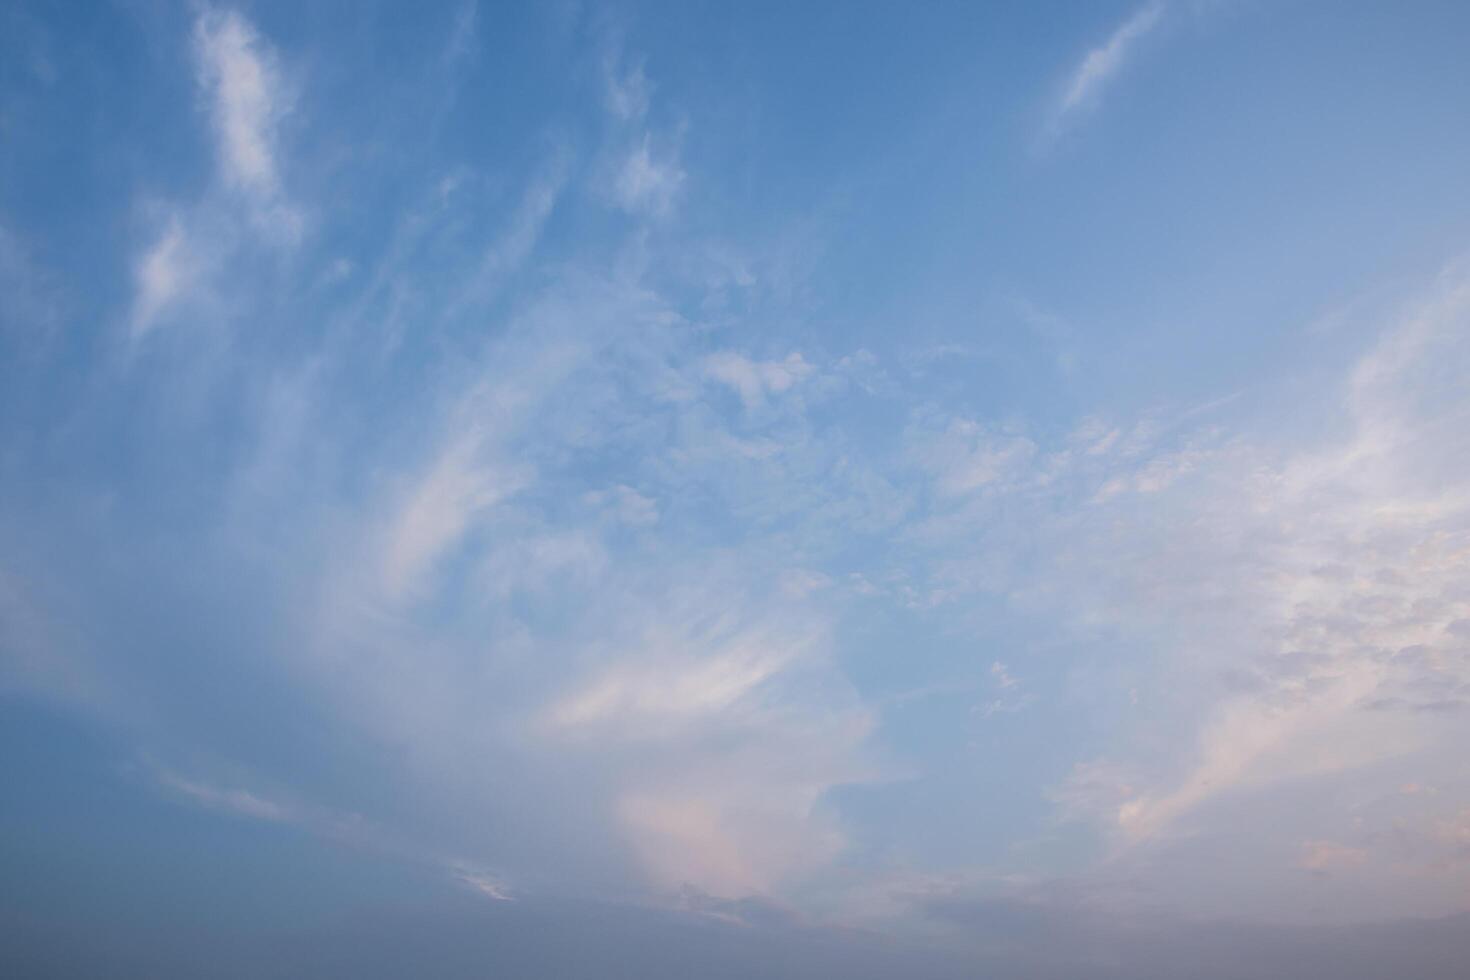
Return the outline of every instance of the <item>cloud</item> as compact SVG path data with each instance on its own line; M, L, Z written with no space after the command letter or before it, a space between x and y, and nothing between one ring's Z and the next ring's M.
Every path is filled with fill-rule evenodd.
M219 163L227 185L245 194L252 204L253 217L262 229L284 240L294 240L300 233L300 217L284 198L277 155L280 123L292 108L292 100L282 78L278 57L248 21L235 11L204 8L195 22L194 43L198 86L209 100L211 116L215 131Z
M1035 700L1034 695L1021 692L1022 682L1010 674L1005 664L996 661L991 664L989 672L992 683L997 692L997 696L982 704L976 706L971 710L986 719L998 715L1015 714L1031 706Z
M495 874L469 866L457 865L452 870L453 877L477 893L493 901L506 902L514 900L509 886Z
M805 615L686 589L655 619L643 619L624 650L598 658L614 662L554 700L542 715L550 736L573 750L605 752L625 744L634 754L617 765L616 816L651 880L663 889L694 888L725 899L772 892L778 884L819 869L842 849L843 838L836 824L812 810L820 795L837 784L870 778L873 771L859 760L872 721L833 670L818 623Z
M1470 606L1463 572L1470 558L1470 467L1464 466L1470 405L1450 379L1467 367L1463 325L1470 320L1470 277L1457 262L1397 316L1322 400L1329 436L1303 440L1241 427L1229 437L1184 430L1160 443L1162 429L1092 423L1074 435L1075 450L1037 452L1046 481L1015 480L998 500L958 498L933 540L961 533L999 557L954 564L946 589L994 590L1066 620L1093 643L1120 630L1140 652L1079 676L1078 686L1107 685L1120 735L1101 758L1081 762L1052 795L1060 816L1097 822L1111 841L1097 878L1133 877L1157 901L1188 904L1203 914L1225 914L1245 901L1286 915L1307 903L1320 914L1374 916L1395 905L1434 914L1459 907L1449 884L1455 866L1435 832L1470 796L1463 783L1439 797L1400 793L1406 775L1441 771L1451 745L1466 735L1465 720L1450 707L1470 690L1465 641L1456 628ZM1327 870L1328 863L1375 883L1371 896L1290 869ZM1027 535L1015 543L995 529L996 514L1027 523ZM1328 841L1364 856L1319 849L1302 851L1301 841ZM1207 899L1196 888L1206 879L1227 890ZM1115 486L1078 504L1070 493ZM1344 813L1343 793L1360 802Z
M669 212L687 177L674 154L656 155L647 134L642 140L625 155L614 179L613 188L615 201L626 211L660 217Z
M1410 703L1435 703L1470 681L1452 625L1470 611L1462 579L1470 547L1470 468L1444 464L1445 454L1459 460L1470 405L1447 388L1443 367L1466 359L1459 336L1470 313L1470 277L1456 269L1354 366L1343 396L1353 429L1339 445L1302 452L1269 468L1258 460L1237 491L1244 506L1233 515L1235 531L1261 542L1249 565L1264 588L1244 592L1261 646L1255 653L1256 687L1222 705L1200 736L1200 762L1178 787L1159 796L1142 796L1120 810L1120 822L1134 835L1152 834L1210 797L1249 781L1334 771L1421 749L1433 740L1424 723L1365 717L1358 707L1377 698L1400 696ZM1221 555L1215 571L1240 562Z
M994 430L991 426L963 417L925 417L911 429L910 440L919 463L934 477L934 488L946 497L963 495L994 486L1005 486L1010 480L1030 478L1031 474L1029 465L1037 451L1037 445L1025 435Z
M477 35L479 27L479 13L477 0L465 0L455 12L449 40L446 45L443 57L445 62L451 64L473 56L478 42Z
M1020 682L1009 674L1005 665L998 661L996 661L991 664L990 672L995 681L996 685L1003 690L1012 688L1018 685Z
M492 298L529 259L540 241L547 221L553 213L567 179L566 162L560 154L554 154L542 167L526 188L503 231L480 252L477 269L464 281L444 315L451 318Z
M236 11L205 7L197 14L192 39L196 86L207 104L216 144L217 183L191 204L172 206L161 235L134 262L134 297L129 323L133 339L142 338L187 303L211 302L206 321L216 321L254 269L249 246L262 242L275 247L299 244L303 229L302 213L284 192L278 148L280 123L292 109L292 99L282 77L279 56L249 22Z
M619 485L606 490L587 491L583 498L590 505L602 509L615 519L629 525L646 527L657 524L659 519L659 510L657 501L626 485Z
M721 897L769 892L824 868L845 842L836 820L816 805L835 786L872 777L864 747L873 722L831 659L826 620L810 590L788 590L786 577L748 565L721 547L685 545L715 465L705 436L662 421L697 417L724 432L724 395L706 377L700 341L657 292L580 266L518 295L519 308L474 354L441 377L435 397L404 432L372 433L369 456L354 463L383 475L365 484L373 491L347 509L309 493L298 504L305 527L336 526L314 608L298 615L314 624L301 642L307 679L367 731L407 747L420 796L458 798L499 834L467 834L454 848L512 874L575 889L588 861L634 892L670 896L687 884ZM801 355L780 361L720 360L768 403L812 372ZM448 298L479 274L478 250L469 249L445 273ZM425 308L422 330L441 323L450 299ZM524 840L516 855L493 841L507 832ZM507 783L470 774L531 770ZM321 506L321 523L304 516Z
M1297 864L1304 869L1314 871L1326 871L1359 867L1366 861L1368 856L1364 850L1328 841L1315 840L1303 842L1301 856Z
M747 410L762 408L770 397L788 391L813 373L813 368L800 353L794 352L781 361L755 361L734 351L721 351L707 357L704 362L705 376L727 386L737 393Z
M1115 734L1102 757L1081 755L1071 776L1051 793L1059 816L1092 821L1105 832L1105 862L1081 879L1129 876L1171 902L1191 903L1190 886L1232 874L1217 858L1227 847L1252 875L1209 909L1222 914L1241 902L1305 902L1272 870L1295 867L1300 840L1340 840L1371 855L1358 870L1386 889L1372 909L1344 890L1311 895L1312 907L1369 916L1403 900L1430 914L1456 908L1455 899L1391 856L1397 827L1415 826L1421 852L1440 853L1431 828L1470 795L1466 786L1414 815L1359 815L1355 832L1329 801L1297 802L1290 822L1270 815L1319 784L1357 793L1389 792L1416 771L1438 771L1465 723L1456 707L1470 689L1460 628L1470 597L1462 581L1470 552L1470 403L1451 379L1467 369L1464 324L1470 321L1470 277L1461 261L1412 301L1320 400L1322 420L1311 439L1248 423L1228 399L1126 421L1086 418L1061 439L1046 438L1022 423L996 424L928 405L913 411L906 438L913 467L923 475L922 511L895 536L913 549L887 593L921 609L987 628L973 604L990 600L1058 624L1055 642L1095 648L1098 666L1073 661L1070 699L1107 708ZM988 716L1007 708L999 700L976 712Z
M1096 103L1105 87L1123 68L1139 41L1155 29L1163 17L1166 5L1160 0L1151 0L1131 14L1101 45L1088 51L1070 75L1052 119L1053 128L1059 127L1066 119L1085 107Z
M643 730L648 725L658 727L729 710L801 653L804 642L757 633L740 634L720 642L716 650L701 649L697 660L678 655L648 659L642 664L624 664L599 676L590 685L568 696L552 707L549 719L559 727L572 728L611 723L632 734ZM650 637L649 643L656 648L672 646L682 654L686 639L671 644L671 638ZM706 640L695 647L706 647Z
M273 53L266 47L252 26L234 11L204 10L194 25L199 85L211 99L211 109L216 130L222 167L229 181L252 192L269 197L279 189L275 153L276 129L288 107L283 100L278 68Z
M170 219L161 236L142 256L135 269L135 296L131 320L133 337L141 337L157 325L158 320L176 300L188 290L194 276L183 229L178 217Z
M157 773L158 782L168 789L179 794L198 805L258 820L279 821L290 819L290 812L286 807L245 790L220 788L209 784L188 779L170 771L164 770Z
M579 266L540 284L475 352L438 375L434 396L395 431L332 438L374 447L349 472L374 474L351 507L329 495L297 502L303 527L335 526L312 610L293 614L319 626L299 641L324 696L372 736L405 747L415 792L520 828L520 857L473 833L453 846L522 880L530 872L565 881L580 860L632 887L668 897L687 885L723 899L860 889L867 869L832 885L856 840L828 802L843 786L877 780L870 743L883 713L855 691L833 659L838 591L876 615L891 603L955 625L989 597L1048 620L1074 645L1111 630L1144 652L1117 664L1119 694L1137 719L1165 704L1171 721L1121 725L1101 764L1081 745L1074 777L1051 795L1063 815L1088 820L1134 848L1150 882L1168 878L1148 845L1214 826L1214 808L1240 797L1433 749L1448 713L1362 710L1382 697L1425 706L1457 697L1456 625L1470 616L1454 593L1461 497L1427 446L1455 445L1460 397L1424 363L1452 364L1461 309L1456 283L1361 359L1341 391L1350 430L1330 442L1278 446L1259 433L1222 434L1198 412L1129 421L1089 417L1050 439L1019 421L999 423L940 407L931 391L821 384L838 365L796 353L767 361L708 345L655 289ZM996 696L968 712L974 722L1068 703L1023 664L1024 648L973 665ZM898 410L900 439L886 446L857 437L839 421L814 434L810 415L878 397ZM832 559L858 528L891 563L877 569ZM1278 866L1296 867L1300 840L1336 840L1329 828L1293 827ZM481 250L468 248L442 276L453 286L479 275ZM866 594L800 583L877 582ZM444 306L429 306L421 330L441 326ZM573 787L581 806L552 826Z
M617 119L625 123L639 120L648 112L653 86L646 74L643 62L639 60L624 70L621 65L621 50L615 47L611 47L603 62L604 80L604 101L609 112Z
M386 528L383 559L383 581L389 597L402 597L421 588L425 576L443 554L461 539L475 516L525 485L525 477L512 471L502 471L476 460L480 441L471 435L448 447L411 491Z

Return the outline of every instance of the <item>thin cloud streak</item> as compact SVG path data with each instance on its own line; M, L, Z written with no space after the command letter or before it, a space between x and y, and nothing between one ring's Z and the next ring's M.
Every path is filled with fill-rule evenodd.
M1132 56L1136 45L1157 27L1162 20L1166 7L1162 0L1155 0L1139 8L1114 31L1103 44L1090 50L1070 74L1061 98L1051 120L1051 127L1054 132L1060 130L1070 118L1083 109L1095 105L1108 85L1120 72Z

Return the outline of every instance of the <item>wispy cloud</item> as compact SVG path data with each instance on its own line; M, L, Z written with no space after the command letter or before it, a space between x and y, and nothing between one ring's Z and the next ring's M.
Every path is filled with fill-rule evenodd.
M626 154L614 180L615 198L622 207L631 212L662 216L670 211L686 177L672 149L656 155L649 138L646 136Z
M168 222L158 240L142 256L135 269L136 290L131 320L134 337L140 337L156 325L159 318L174 301L188 289L193 274L182 225L176 216Z
M530 258L541 239L545 226L561 197L567 178L567 162L560 153L554 153L541 167L522 195L500 235L482 249L474 275L467 277L445 315L452 317L487 301L506 285L507 281ZM444 197L448 199L451 189L446 185Z
M1134 492L1179 499L1185 514L1210 513L1210 526L1196 525L1187 548L1166 547L1138 568L1150 576L1136 583L1152 605L1208 601L1237 620L1189 655L1235 678L1235 688L1207 711L1183 777L1148 789L1132 778L1129 799L1115 799L1117 826L1135 843L1163 835L1179 822L1231 792L1363 768L1384 759L1430 753L1438 740L1417 709L1452 701L1470 680L1455 651L1461 644L1454 625L1470 616L1470 599L1460 587L1470 530L1470 473L1461 466L1442 467L1439 454L1464 442L1467 405L1444 388L1443 365L1464 361L1457 337L1470 307L1470 279L1457 267L1358 361L1342 387L1342 405L1354 428L1343 440L1273 459L1264 448L1238 446L1224 453L1192 453L1189 490L1170 490L1174 480L1133 482ZM1115 567L1130 565L1115 553L1106 560ZM1259 542L1244 554L1235 542Z
M208 99L215 133L221 170L228 184L250 197L255 218L265 230L285 240L293 240L300 232L300 217L283 195L277 149L280 123L293 107L290 92L283 80L278 57L250 23L235 11L205 8L196 20L194 36L198 86Z
M254 242L274 248L299 244L304 226L301 210L285 192L278 142L280 123L292 109L292 95L284 80L279 56L249 21L236 11L204 6L196 16L192 37L195 84L206 105L215 140L216 179L194 202L169 204L162 231L134 261L134 297L128 321L134 340L147 335L181 309L218 301L238 279L244 254Z
M642 60L634 61L631 65L623 66L624 55L621 45L610 45L603 61L604 83L604 102L609 112L622 122L633 122L641 119L648 112L653 86L646 74Z
M1057 131L1078 111L1096 104L1104 90L1131 58L1138 43L1158 26L1165 12L1165 4L1160 0L1151 0L1132 14L1100 45L1088 51L1081 61L1072 71L1051 119L1052 131Z
M508 885L501 877L490 872L467 865L459 864L452 867L452 874L455 879L491 901L507 902L515 900Z
M251 25L234 11L205 10L196 23L195 39L200 85L210 99L222 166L230 182L259 194L273 195L279 186L274 144L278 123L286 110L275 60Z
M236 788L225 788L186 778L172 771L162 770L157 773L157 779L161 785L198 805L231 813L239 816L268 821L282 821L290 818L290 811L282 805L245 790Z
M614 136L605 165L607 192L612 201L631 214L647 218L665 218L672 212L688 177L679 160L679 130L667 131L653 125L649 117L654 86L646 74L643 61L627 53L619 34L612 32L605 39L601 84L603 105L614 124Z
M764 406L768 398L788 391L812 374L813 368L799 352L794 352L782 360L756 361L734 351L721 351L706 358L703 366L706 376L731 388L736 392L747 409L756 409Z

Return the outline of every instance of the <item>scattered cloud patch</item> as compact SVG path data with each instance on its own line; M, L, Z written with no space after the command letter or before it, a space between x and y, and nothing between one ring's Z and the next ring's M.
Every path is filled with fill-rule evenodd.
M645 116L649 107L653 86L646 73L643 61L639 60L624 67L618 51L610 51L603 61L604 75L604 98L607 109L618 120L625 123L636 122Z
M813 374L813 368L800 353L794 352L781 361L756 361L734 351L721 351L706 358L704 362L704 376L735 390L747 410L754 410L765 406L769 398L786 392Z
M646 135L624 158L615 178L613 187L615 199L622 208L631 213L662 217L670 212L686 178L676 156L671 153L657 154Z
M159 239L143 253L135 268L135 295L131 321L133 337L141 337L155 327L166 312L191 286L194 274L188 245L181 222L175 217L170 219Z
M492 901L503 902L514 901L514 897L507 883L493 873L467 865L459 864L452 867L452 874L455 879L478 894Z

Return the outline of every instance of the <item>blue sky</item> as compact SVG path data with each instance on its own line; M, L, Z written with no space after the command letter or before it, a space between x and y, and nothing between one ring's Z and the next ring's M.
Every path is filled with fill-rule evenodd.
M485 963L568 976L614 961L636 975L674 975L707 956L751 956L754 971L1084 974L1166 974L1259 929L1266 971L1373 969L1348 947L1371 926L1410 975L1437 976L1470 903L1470 495L1469 8L1462 4L1159 2L1138 4L191 4L8 4L0 17L0 708L5 729L0 854L10 961L85 970L71 935L146 975L190 975L193 959L287 935L306 963L350 976L351 938L442 931L443 976ZM522 936L559 930L585 963ZM1072 936L1067 963L1038 936Z

